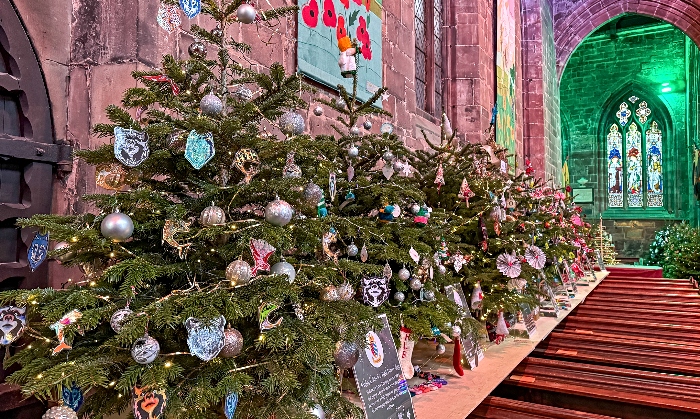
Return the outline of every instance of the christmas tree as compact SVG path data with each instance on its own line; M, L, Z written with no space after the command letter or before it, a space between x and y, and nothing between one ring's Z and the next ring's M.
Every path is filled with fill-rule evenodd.
M223 413L236 418L305 417L362 417L362 411L340 395L339 373L356 362L368 330L379 327L378 313L388 313L396 337L402 324L419 336L444 327L458 317L457 307L440 294L444 285L456 281L442 267L444 242L456 238L447 213L431 214L419 205L428 201L408 162L416 158L385 125L382 134L361 135L360 118L386 113L373 105L386 90L380 89L365 104L356 101L356 76L352 93L339 86L339 98L322 102L339 113L336 136L304 136L305 120L294 110L307 106L298 95L308 89L299 75L286 75L281 65L273 65L267 73L256 73L242 67L233 57L249 52L249 47L225 36L229 25L274 19L295 11L292 7L258 12L239 0L220 4L205 0L200 11L217 22L212 31L193 25L192 32L199 38L189 47L190 59L180 60L165 55L160 71L133 72L140 86L126 90L120 106L110 106L106 112L111 123L97 125L94 132L115 142L77 155L97 168L96 183L115 192L84 196L97 212L72 216L42 215L18 221L22 227L35 227L59 243L51 254L67 266L79 266L85 274L64 289L11 290L0 294L0 302L26 313L28 334L35 340L4 363L19 368L7 381L21 385L24 394L45 400L62 401L77 409L70 394L89 394L79 414L97 418L132 408L136 417L217 418ZM175 22L174 1L162 5L161 25ZM262 126L277 127L285 136L278 138ZM361 47L356 40L346 39L344 49ZM370 131L372 122L363 121L363 128ZM418 205L417 216L407 213ZM323 114L321 105L313 113Z
M615 265L619 263L616 258L617 254L615 250L615 246L612 240L612 236L607 232L606 232L602 222L602 215L597 227L594 232L594 245L600 253L603 260L606 265Z

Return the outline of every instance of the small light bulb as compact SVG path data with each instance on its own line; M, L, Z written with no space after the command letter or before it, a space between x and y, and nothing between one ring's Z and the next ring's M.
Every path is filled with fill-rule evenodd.
M172 365L173 364L169 361L167 361L164 365L165 368L170 368Z
M116 385L116 381L113 381L109 383L110 388L111 387L115 385Z

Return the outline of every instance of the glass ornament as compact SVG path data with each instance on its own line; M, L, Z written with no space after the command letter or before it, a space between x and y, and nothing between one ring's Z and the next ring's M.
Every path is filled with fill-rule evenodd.
M249 284L251 280L252 276L252 269L250 265L245 261L241 260L237 260L232 262L227 266L226 271L226 279L231 282L235 286L241 286Z
M192 58L199 59L205 59L207 55L207 50L206 45L202 42L197 40L188 46L188 53Z
M268 204L265 209L265 220L271 224L279 227L284 226L290 222L294 214L294 209L285 200L276 199Z
M241 334L238 330L234 328L229 327L224 330L224 345L220 352L219 351L219 356L226 358L231 358L235 357L241 353L243 346L243 338Z
M221 316L212 322L191 317L185 321L185 327L188 333L187 343L191 353L204 361L209 361L217 356L224 346L224 327L226 322L224 317Z
M199 170L214 157L215 153L214 141L212 133L200 134L193 129L188 136L185 147L185 157L195 169Z
M160 350L159 342L154 338L146 334L142 337L136 340L133 345L131 351L132 358L138 363L144 365L153 362L159 354Z
M283 260L271 266L270 272L271 274L282 275L286 275L290 284L294 281L296 275L296 271L294 267L289 263Z
M200 109L203 114L209 116L217 116L223 112L224 105L221 99L217 96L211 93L209 93L202 98L200 102Z
M117 310L111 317L110 320L110 325L113 330L117 333L121 331L124 325L126 318L134 312L127 308Z
M237 17L239 22L246 24L252 23L256 20L257 14L256 10L251 4L243 3L238 8L236 12Z
M128 240L132 236L134 229L134 225L132 219L127 214L116 212L108 215L101 221L101 233L103 236L116 242Z
M212 226L225 224L226 220L226 216L224 210L217 206L212 204L212 205L206 208L201 212L200 217L200 223L204 226Z

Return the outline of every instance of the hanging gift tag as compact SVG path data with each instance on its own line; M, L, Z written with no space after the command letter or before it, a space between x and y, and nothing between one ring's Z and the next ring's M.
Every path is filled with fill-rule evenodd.
M167 31L168 33L172 33L175 29L179 27L181 22L177 6L161 4L158 11L157 17L157 21L160 27Z
M215 153L214 142L213 137L211 133L201 134L198 133L194 130L192 130L187 139L185 151L185 157L195 169L199 170L214 157Z
M28 260L29 266L32 272L36 270L37 267L43 263L46 258L48 251L49 233L43 235L37 232L28 250Z
M191 19L195 17L200 13L201 9L201 0L180 0L180 5L185 14Z
M141 131L130 129L126 129L119 127L114 127L114 134L115 138L114 147L114 153L116 158L123 164L130 167L135 167L139 165L148 158L150 151L148 143L148 137L146 133Z

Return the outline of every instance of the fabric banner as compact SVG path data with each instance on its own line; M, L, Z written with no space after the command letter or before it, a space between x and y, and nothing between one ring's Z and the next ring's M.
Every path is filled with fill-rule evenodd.
M515 0L497 0L497 51L496 55L497 87L497 101L496 142L500 147L506 148L509 155L508 162L510 169L514 169L516 146L516 14L516 7Z
M339 64L341 57L340 40L346 37L357 40L360 46L357 52L358 99L365 101L383 85L382 72L382 0L298 0L299 11L298 18L298 36L297 55L299 72L316 81L333 88L341 84L351 93L352 89L352 78L343 78ZM382 106L379 100L376 105Z

